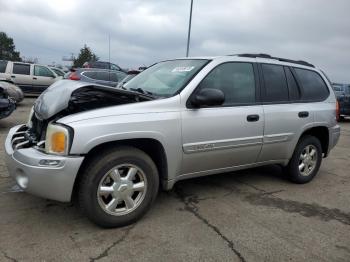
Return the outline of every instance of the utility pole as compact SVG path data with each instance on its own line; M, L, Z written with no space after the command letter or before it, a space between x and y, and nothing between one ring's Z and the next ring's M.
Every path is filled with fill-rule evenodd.
M110 62L110 34L108 35L109 45L108 58L109 64Z
M191 0L190 12L189 23L188 31L187 44L186 57L188 57L189 53L190 38L191 32L191 28L192 16L193 0Z

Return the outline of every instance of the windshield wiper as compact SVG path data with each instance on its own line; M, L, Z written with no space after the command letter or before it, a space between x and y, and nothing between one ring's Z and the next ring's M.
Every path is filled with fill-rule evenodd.
M156 97L152 92L144 90L145 89L139 88L129 88L129 90L137 92L147 96L150 96L154 98Z

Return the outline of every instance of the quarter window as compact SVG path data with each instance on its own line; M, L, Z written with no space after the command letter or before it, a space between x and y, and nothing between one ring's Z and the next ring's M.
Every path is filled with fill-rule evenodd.
M289 100L287 82L286 83L286 78L284 70L282 66L269 64L262 64L262 68L265 88L265 91L263 95L264 101L265 102L285 102Z
M28 64L14 63L13 66L13 74L19 74L26 75L30 75L30 65Z
M294 68L303 91L302 98L303 100L307 100L318 101L323 100L328 97L329 93L328 88L325 83L321 77L317 72L309 70L297 68Z
M218 66L209 73L202 81L199 86L199 89L209 88L221 90L225 95L225 99L224 106L235 105L239 105L250 104L255 103L255 80L253 66L251 63L233 63L225 63Z

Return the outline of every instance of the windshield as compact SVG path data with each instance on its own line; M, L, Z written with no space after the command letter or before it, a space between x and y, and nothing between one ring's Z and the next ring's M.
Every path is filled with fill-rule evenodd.
M200 59L185 59L181 60L174 60L161 62L147 69L125 84L125 88L132 90L142 90L142 92L148 93L152 94L156 96L167 97L173 96L185 86L192 77L202 69L208 62L208 60Z

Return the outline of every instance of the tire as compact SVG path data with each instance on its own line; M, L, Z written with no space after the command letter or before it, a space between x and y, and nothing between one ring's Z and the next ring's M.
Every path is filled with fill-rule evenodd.
M150 208L157 195L159 186L159 178L156 166L150 157L142 151L136 148L122 146L124 147L111 148L97 154L90 160L84 170L79 182L78 193L78 199L79 205L84 214L93 222L102 227L109 228L125 226L133 223L140 219Z
M295 183L302 184L310 182L314 177L317 173L321 164L322 160L322 149L320 141L315 136L306 135L301 138L296 147L292 157L287 167L288 177L291 181ZM312 149L315 150L314 154L310 153ZM309 163L311 168L307 168ZM306 152L310 152L307 156ZM300 171L299 165L302 169ZM304 168L303 168L302 164L304 164Z

